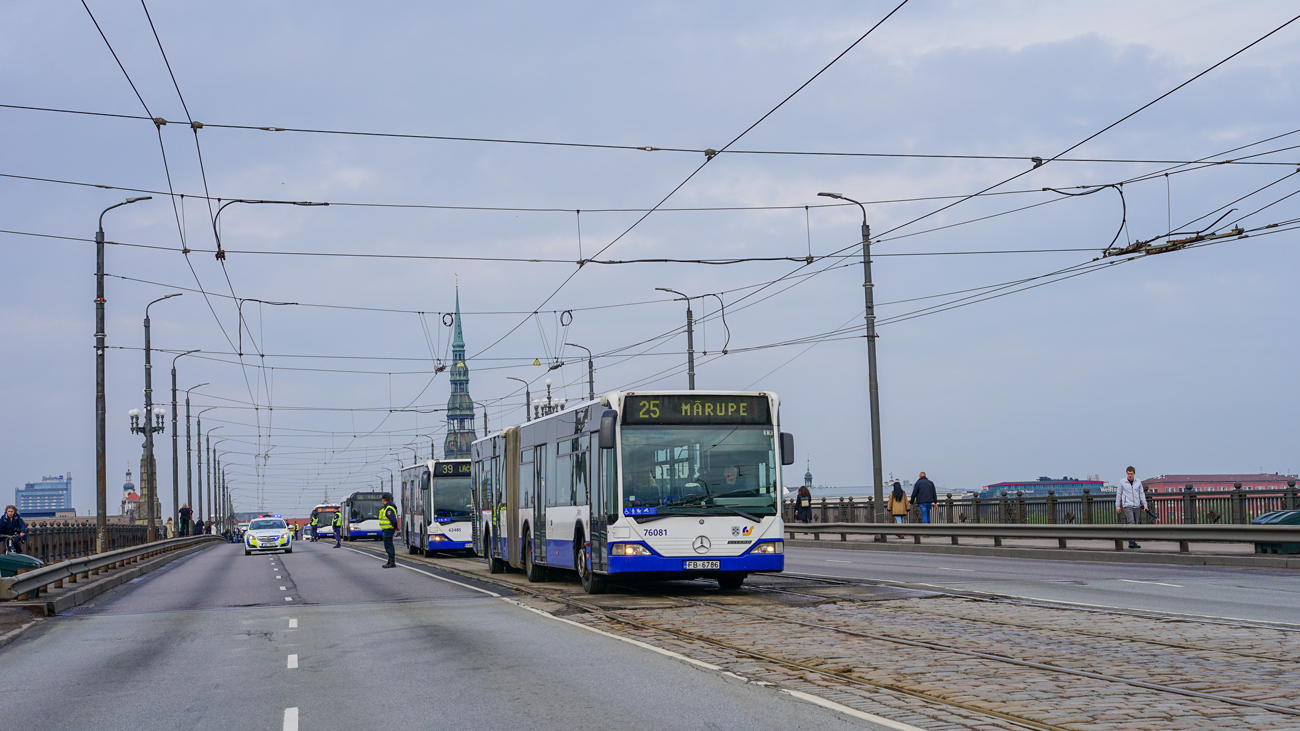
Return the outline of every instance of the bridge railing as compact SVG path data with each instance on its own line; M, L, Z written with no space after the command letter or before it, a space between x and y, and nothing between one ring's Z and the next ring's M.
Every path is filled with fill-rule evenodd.
M1119 524L1121 520L1116 510L1114 493L1092 493L1086 489L1080 494L1058 495L1051 489L1046 496L1032 496L1019 492L1003 492L997 496L954 499L950 496L936 504L930 515L934 523L963 524L996 523L1000 524L1091 525ZM1288 480L1288 487L1278 490L1245 490L1239 482L1229 491L1197 491L1189 484L1179 493L1146 493L1148 506L1160 524L1204 525L1209 524L1248 524L1255 517L1274 510L1300 509L1300 496L1294 480ZM875 510L873 497L817 498L812 500L811 523L873 523ZM784 502L784 516L787 523L794 523L796 516L793 498ZM919 511L914 507L909 516L909 522L919 522Z
M203 535L192 537L169 539L63 561L25 572L13 577L0 577L0 602L27 596L34 599L46 588L63 588L66 583L74 583L111 569L120 567L167 552L206 542L224 541L220 536Z
M912 537L918 545L923 537L948 537L953 545L959 545L959 538L992 538L995 546L1001 546L1004 539L1057 539L1059 548L1067 548L1070 540L1097 540L1114 541L1115 551L1123 550L1123 542L1140 540L1177 542L1181 552L1189 552L1189 544L1199 542L1254 543L1257 553L1277 553L1287 544L1300 544L1300 526L1256 525L1113 525L984 523L930 524L793 523L784 526L788 539L811 535L814 540L821 540L823 535L837 535L840 541L847 541L849 535L885 536L899 534Z
M96 525L92 522L77 522L53 519L35 519L27 521L27 539L22 551L48 564L95 554ZM111 524L107 526L108 532L108 551L144 544L147 540L147 526L130 524ZM0 552L5 551L5 546L0 545Z

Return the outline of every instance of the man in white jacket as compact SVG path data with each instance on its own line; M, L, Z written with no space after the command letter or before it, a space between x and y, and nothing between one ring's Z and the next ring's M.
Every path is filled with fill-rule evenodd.
M1126 477L1119 484L1116 494L1116 502L1117 512L1125 524L1138 524L1141 513L1146 510L1147 505L1142 482L1135 479L1135 467L1129 466L1126 470ZM1140 548L1139 544L1131 540L1127 543L1129 548Z

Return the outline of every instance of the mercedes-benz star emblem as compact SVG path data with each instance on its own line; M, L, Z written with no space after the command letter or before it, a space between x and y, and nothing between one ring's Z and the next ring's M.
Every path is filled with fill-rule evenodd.
M693 550L698 553L705 553L711 549L711 542L707 536L699 536L693 541L692 546Z

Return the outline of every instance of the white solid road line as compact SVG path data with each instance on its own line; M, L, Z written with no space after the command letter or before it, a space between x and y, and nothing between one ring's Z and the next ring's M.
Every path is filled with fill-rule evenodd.
M951 567L945 567L939 566L935 569L955 571L973 572L976 570L971 569L967 569Z
M605 631L566 619L527 605L515 599L508 597L499 597L504 601L547 618L630 644L709 670L723 672L723 669L719 666L691 658L675 652L633 639L616 635Z
M856 562L844 560L824 559L824 562L833 563L852 564Z
M282 731L298 731L298 720L299 710L297 707L285 708Z
M846 715L900 731L925 731L918 727L861 711L809 693L787 689L783 689L784 692L794 697Z
M298 628L298 618L290 618L289 621L289 628Z
M623 642L684 662L756 685L770 687L770 683L755 681L725 670L721 667L633 639L620 636L561 617L527 605L513 598L501 597L505 601L521 608L554 620ZM794 697L846 715L900 731L924 731L924 729L868 713L813 695L798 691L782 689L782 691Z
M298 654L289 654L287 657L287 669L296 669L298 666Z
M414 571L438 580L442 581L483 593L495 598L500 598L500 594L483 589L467 584L436 575L407 565L398 564L399 567ZM348 550L383 561L386 557L375 556L366 551L345 547Z
M1167 583L1152 581L1133 580L1123 579L1119 579L1118 581L1130 583L1148 584L1172 587L1177 588L1185 588L1181 585L1178 585Z

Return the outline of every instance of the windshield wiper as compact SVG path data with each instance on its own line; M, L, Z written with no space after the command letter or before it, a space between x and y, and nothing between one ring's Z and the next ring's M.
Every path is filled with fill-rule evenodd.
M733 496L753 492L751 489L742 489L716 494L708 494L700 495L683 501L678 505L689 505L693 503L716 498Z
M716 505L716 504L710 507L722 508L756 523L760 523L761 519L750 514L742 511L730 506L722 505Z

